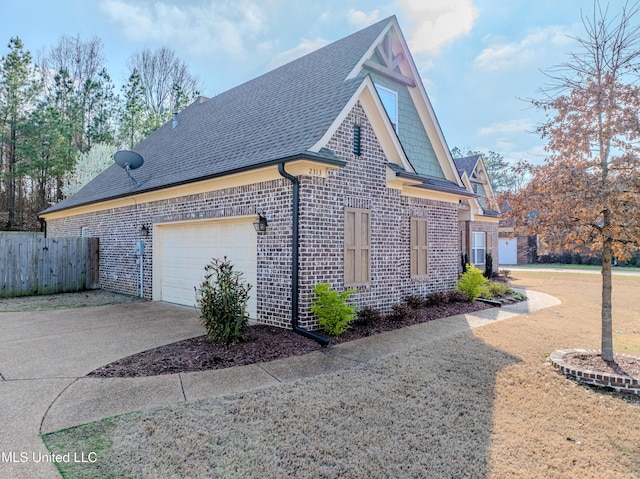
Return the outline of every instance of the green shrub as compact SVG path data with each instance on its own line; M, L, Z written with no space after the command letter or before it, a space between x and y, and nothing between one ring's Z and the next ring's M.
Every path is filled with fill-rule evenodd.
M502 282L490 281L492 282L487 282L481 286L481 291L479 297L486 299L493 299L497 297L501 297L513 292L507 284Z
M490 300L494 299L494 295L489 286L489 282L482 284L479 288L479 293L477 297Z
M487 280L484 276L482 271L473 265L468 264L466 268L466 272L462 274L458 282L457 289L468 295L469 300L473 301L480 296L482 286Z
M490 292L495 296L493 297L498 297L503 296L512 292L508 284L500 282L495 282L493 281L489 283L489 288Z
M316 296L312 301L311 310L318 318L318 322L324 329L327 334L334 336L344 333L348 329L356 314L357 307L347 304L347 298L356 291L354 290L349 290L339 293L335 290L330 289L330 285L326 283L319 283L314 288L314 292Z
M356 322L363 325L373 325L381 319L381 315L380 311L376 309L369 306L362 307L357 313Z
M215 344L226 346L238 343L245 339L246 331L248 325L247 304L251 285L241 280L242 273L234 271L232 264L225 256L223 260L213 258L211 263L205 266L205 275L200 287L196 289L196 299L200 312L200 318L207 332L208 339Z

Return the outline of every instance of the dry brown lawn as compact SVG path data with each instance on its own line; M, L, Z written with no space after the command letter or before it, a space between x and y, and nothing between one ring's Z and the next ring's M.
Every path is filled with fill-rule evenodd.
M616 395L604 394L577 385L554 372L546 359L554 349L579 348L600 349L600 311L601 275L578 273L549 273L516 271L514 285L551 294L563 301L561 305L533 313L529 317L505 322L474 330L474 335L494 347L518 357L521 362L506 367L497 374L489 468L489 477L595 477L619 478L640 477L640 401L627 402ZM614 351L640 357L640 277L614 276Z
M45 441L53 451L98 451L98 462L66 469L66 477L187 477L408 478L640 478L640 400L585 388L555 373L547 358L555 348L599 348L599 275L525 272L516 271L514 285L551 293L563 301L558 306L456 335L419 348L383 358L346 371L238 395L183 404L106 420L48 436ZM614 323L616 351L640 356L640 277L614 277Z

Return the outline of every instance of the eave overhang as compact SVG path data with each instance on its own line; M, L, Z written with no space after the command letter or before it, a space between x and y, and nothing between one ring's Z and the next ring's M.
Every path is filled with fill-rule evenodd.
M38 214L39 219L49 220L67 216L71 216L147 202L168 199L265 181L281 178L277 170L277 164L284 163L289 165L288 169L292 174L301 176L305 175L325 177L328 170L344 167L346 162L340 159L330 150L323 149L319 152L305 152L291 156L272 160L255 165L236 169L187 181L177 182L159 187L132 191L65 207L58 208L54 205Z
M405 170L393 163L387 163L387 186L396 189L401 190L402 194L409 196L417 196L424 197L434 193L438 199L445 199L452 202L457 202L471 198L477 198L476 194L470 192L454 183L447 180L443 180L425 177Z

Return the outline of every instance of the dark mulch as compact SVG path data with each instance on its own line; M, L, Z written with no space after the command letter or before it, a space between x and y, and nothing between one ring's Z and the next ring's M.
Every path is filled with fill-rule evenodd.
M203 336L185 340L163 346L124 358L87 374L91 377L137 377L226 368L264 362L308 353L320 349L319 344L290 330L264 325L254 325L249 327L248 337L245 342L228 347L217 346L212 344ZM331 338L333 345L404 327L445 317L487 309L492 306L478 302L460 302L437 305L430 305L414 311L405 319L398 319L391 316L384 317L372 325L365 325L355 322L349 330L339 337Z

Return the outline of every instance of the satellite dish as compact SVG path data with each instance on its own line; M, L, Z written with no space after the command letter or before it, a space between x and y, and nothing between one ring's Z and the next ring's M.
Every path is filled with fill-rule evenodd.
M129 169L134 170L140 167L144 162L144 161L141 155L133 151L127 150L122 150L115 153L114 157L116 164L125 169Z
M134 170L137 169L143 165L144 161L143 157L139 154L133 151L127 150L120 150L114 154L115 163L126 171L129 177L133 184L137 187L141 186L141 183L139 182L131 175L130 170Z

